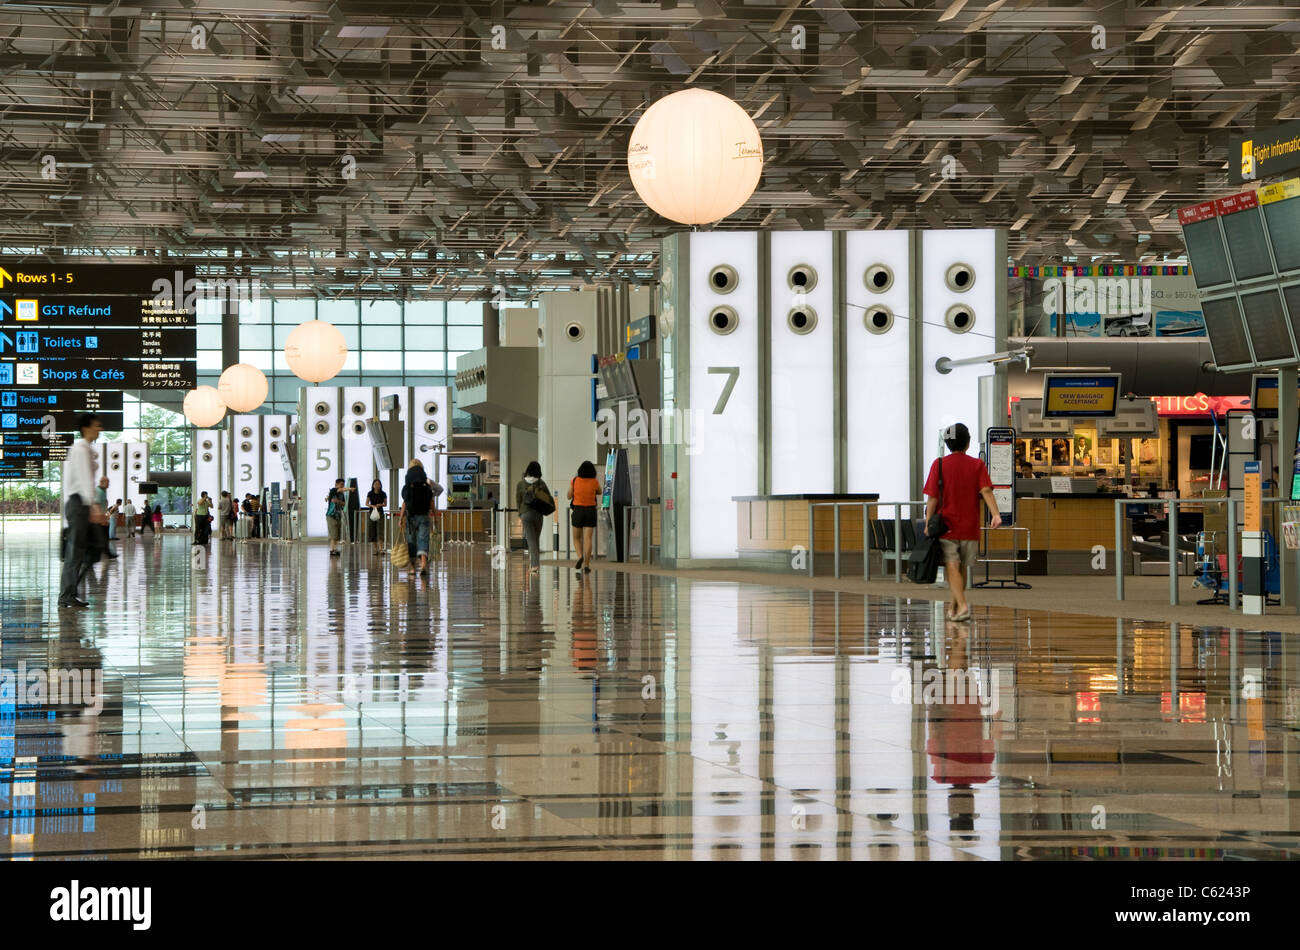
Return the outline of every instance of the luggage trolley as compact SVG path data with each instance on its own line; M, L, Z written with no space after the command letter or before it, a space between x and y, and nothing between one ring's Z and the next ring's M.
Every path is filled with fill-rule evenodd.
M1018 579L1018 565L1029 561L1031 550L1030 532L1028 528L1015 526L1004 526L996 529L985 527L981 529L981 551L976 563L983 563L985 568L985 577L983 581L970 584L970 588L982 588L996 585L1000 588L1032 589L1032 585ZM988 533L992 530L1012 532L1013 537L1018 542L1018 533L1022 531L1025 535L1024 557L1015 557L1019 550L1019 543L1013 543L1011 550L1012 558L988 558ZM1012 565L1012 574L1010 578L990 578L990 566L994 563L1007 563Z
M1227 588L1225 581L1226 564L1220 565L1218 550L1218 541L1219 531L1200 531L1196 537L1196 563L1197 573L1191 586L1211 591L1211 597L1196 601L1198 605L1223 605L1228 603Z

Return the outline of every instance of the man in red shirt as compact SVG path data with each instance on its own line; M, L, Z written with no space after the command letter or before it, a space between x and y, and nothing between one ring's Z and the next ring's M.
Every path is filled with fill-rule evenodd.
M932 465L924 487L926 497L926 525L938 509L947 525L947 530L940 540L945 560L945 573L952 592L952 607L947 618L956 621L969 621L971 616L965 596L966 571L974 565L978 552L980 524L980 498L984 500L991 516L990 526L996 528L1001 522L988 471L982 460L965 455L970 443L970 432L964 424L957 423L944 430L944 441L951 454L936 460ZM941 464L943 477L942 502L940 507L939 471Z

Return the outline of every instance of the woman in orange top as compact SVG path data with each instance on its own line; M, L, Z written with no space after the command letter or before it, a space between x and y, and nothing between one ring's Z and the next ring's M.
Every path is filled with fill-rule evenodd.
M567 495L571 503L571 525L574 545L579 555L575 570L591 572L590 564L594 551L594 537L597 520L597 502L601 489L594 465L589 461L584 461L579 467L576 475L571 481Z

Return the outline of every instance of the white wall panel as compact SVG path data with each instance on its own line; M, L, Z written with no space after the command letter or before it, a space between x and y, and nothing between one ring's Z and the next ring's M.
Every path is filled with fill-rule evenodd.
M811 492L826 493L834 492L834 363L835 337L833 317L834 287L832 233L826 232L773 232L770 241L769 298L770 324L770 368L771 494Z
M306 387L304 391L304 411L300 416L299 439L305 446L305 452L300 453L299 479L307 537L324 537L327 533L325 514L327 495L336 478L342 475L342 461L339 443L339 405L341 389L337 387Z
M689 337L689 390L694 432L690 458L690 558L735 558L737 554L737 507L732 497L758 493L759 313L759 296L766 290L760 285L757 233L717 231L690 234ZM735 290L719 294L709 278L715 267L730 267L736 274ZM733 330L721 334L711 327L710 320L720 306L733 309L737 319ZM729 376L725 373L710 373L710 368L738 368L739 374L722 413L714 411Z
M342 403L343 469L342 476L346 479L356 478L360 497L364 498L375 476L375 468L371 446L365 423L376 416L375 387L345 387L342 391Z
M989 354L998 350L995 329L997 267L1006 265L996 260L996 233L993 229L929 231L923 232L921 289L925 324L922 333L923 419L921 454L924 459L922 473L928 472L930 460L935 457L939 431L954 422L964 422L972 432L972 455L983 434L978 432L979 378L994 371L988 363L959 367L944 375L935 370L935 362L943 357L958 359ZM969 265L974 277L965 291L951 289L945 281L951 267L958 264ZM967 332L957 332L946 324L953 307L971 315L974 321Z
M878 493L883 501L906 500L909 493L909 345L910 231L850 231L846 236L845 258L846 314L845 351L845 489L851 493ZM869 331L867 321L884 307L893 318L881 332Z
M292 474L285 469L283 458L280 448L287 437L290 416L280 414L270 414L262 417L262 471L264 487L269 488L272 482L280 482L282 496L292 480Z
M262 471L263 453L261 443L261 416L240 414L230 417L228 432L230 439L232 466L232 489L235 498L241 502L246 494L260 495L262 484Z

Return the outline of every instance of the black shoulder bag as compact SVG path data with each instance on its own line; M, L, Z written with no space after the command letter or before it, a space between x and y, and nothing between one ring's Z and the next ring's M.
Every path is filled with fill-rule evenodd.
M939 540L949 528L941 515L943 492L943 483L942 460L940 459L938 469L939 499L935 514L926 521L926 537L919 540L911 552L907 572L908 580L920 584L933 584L936 580L939 567L943 558L942 547Z

